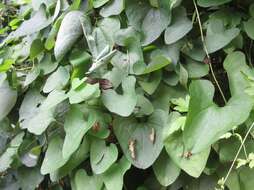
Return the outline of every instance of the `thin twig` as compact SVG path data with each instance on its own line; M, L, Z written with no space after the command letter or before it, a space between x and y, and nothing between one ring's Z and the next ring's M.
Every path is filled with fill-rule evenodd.
M195 9L196 15L198 22L201 35L201 38L203 45L204 50L208 59L208 62L210 69L212 75L217 87L218 88L221 95L224 101L225 104L227 101L221 87L220 86L220 85L215 75L211 62L211 58L208 52L208 51L205 41L204 34L202 29L202 25L201 21L200 16L197 5L195 0L193 0L194 5Z
M253 122L246 134L237 152L237 154L236 154L234 159L229 170L228 171L226 176L223 182L224 182L224 185L227 180L230 174L233 169L235 163L243 147L245 142L247 139L247 138L251 132L254 127L254 122Z

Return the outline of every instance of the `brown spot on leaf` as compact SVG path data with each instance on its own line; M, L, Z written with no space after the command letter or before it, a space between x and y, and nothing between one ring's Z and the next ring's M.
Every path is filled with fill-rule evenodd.
M211 62L209 58L206 56L203 61L205 64L209 65L210 61Z
M189 151L185 153L184 157L188 159L193 155L193 154Z
M97 122L92 126L92 130L96 133L100 130L100 126L99 122Z
M131 154L131 157L134 161L136 158L136 152L135 147L136 149L135 145L136 147L136 140L130 140L129 143L128 147Z
M113 84L107 79L91 78L89 78L85 81L90 84L94 84L99 83L101 89L104 90L113 89Z
M153 128L152 128L151 133L149 135L149 139L154 145L155 141L156 135L155 133L155 129Z

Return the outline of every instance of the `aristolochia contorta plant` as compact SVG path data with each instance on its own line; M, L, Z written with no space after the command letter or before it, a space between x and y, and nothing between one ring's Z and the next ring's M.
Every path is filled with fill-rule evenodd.
M229 190L254 190L254 144L253 140L254 116L253 112L254 98L253 42L254 38L254 5L252 0L119 0L4 0L0 5L0 168L0 190L40 190L47 189L68 190L206 190L220 189Z

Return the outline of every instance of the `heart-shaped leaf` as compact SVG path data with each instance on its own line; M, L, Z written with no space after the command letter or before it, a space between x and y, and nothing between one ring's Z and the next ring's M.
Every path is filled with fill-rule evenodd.
M40 109L44 111L52 109L58 105L58 104L62 102L66 99L68 98L68 97L65 92L66 91L60 90L55 90L51 92L48 96L43 102L41 105Z
M59 90L60 90L65 87L65 86L68 82L70 78L69 72L67 68L60 66L55 72L51 74L49 78L47 80L44 86L43 91L44 93L48 93L56 89Z
M138 117L143 117L143 116L152 114L152 113L154 110L152 103L143 95L139 94L138 97L136 108L137 108L135 112L135 116Z
M170 59L166 58L166 57L161 55L157 55L157 56L152 57L152 60L151 61L144 70L143 73L144 74L150 73L161 69L166 66L172 63Z
M190 95L191 97L189 106L189 110L184 130L184 143L187 149L193 153L199 152L209 147L213 143L217 141L220 137L235 126L242 124L248 117L252 108L253 104L253 100L245 93L245 89L248 85L246 81L242 72L246 73L250 72L249 68L246 64L245 56L240 52L235 52L229 55L228 55L224 63L224 67L228 74L230 88L232 97L224 107L218 107L213 101L214 91L214 87L210 82L203 80L193 81L190 87Z
M145 92L151 95L153 94L159 85L161 81L162 75L161 71L157 71L159 72L154 72L152 73L148 76L144 76L144 79L140 80L138 82L141 87L142 87Z
M11 141L8 148L5 151L0 157L0 172L3 172L9 168L13 161L15 156L18 152L19 147L23 141L24 133L22 132L14 137Z
M64 127L66 134L63 146L63 158L69 158L78 148L81 142L83 137L87 132L93 125L95 121L94 122L93 116L88 117L88 118L87 122L84 117L86 116L81 112L81 111L78 106L72 105L67 115L65 120Z
M41 6L37 12L36 11L35 15L28 20L23 22L19 28L15 31L10 34L7 38L7 40L10 39L16 38L32 34L41 30L45 28L50 24L52 23L53 19L51 18L52 19L47 18L46 13L45 6Z
M163 147L162 131L166 121L166 114L161 110L155 110L152 115L148 118L146 122L138 122L134 117L128 118L119 118L115 119L113 124L114 130L116 136L127 159L135 166L139 168L146 169L152 165L159 155Z
M92 169L95 174L99 174L104 173L117 159L118 153L117 146L116 148L115 144L111 144L108 146L106 146L104 140L94 139L91 144L90 155L90 160Z
M167 138L164 143L167 152L175 163L176 164L187 173L192 176L196 178L200 176L206 165L207 160L209 156L210 150L210 148L206 149L199 153L193 154L192 154L188 151L184 145L183 140L183 138L181 132L176 132Z
M87 137L85 136L83 139L83 140L77 151L74 153L72 155L66 164L65 164L61 167L55 171L50 173L50 179L55 182L59 180L70 173L73 169L80 165L84 160L88 158L89 154L88 154L90 150L90 143Z
M126 7L125 12L128 19L128 22L130 26L134 27L136 31L140 31L141 30L140 26L141 26L145 16L150 9L150 7L146 0L140 0L138 4L136 1L137 0L128 0L128 3L126 3Z
M117 93L115 90L107 90L103 91L102 96L102 100L104 105L112 112L122 116L125 117L129 116L133 111L137 103L137 96L135 90L135 85L136 81L135 77L131 76L127 77L122 81L122 87L123 93L122 95L118 94Z
M93 85L85 83L84 80L86 79L81 80L77 78L74 78L72 82L72 86L71 90L67 94L69 98L71 104L75 104L95 98L97 98L101 95L100 94L99 84L93 84Z
M166 151L162 151L162 152L156 161L153 165L153 170L155 174L156 177L162 186L168 186L172 184L177 178L180 174L181 169L173 162L167 154Z
M43 180L44 178L42 174L41 176L40 169L37 167L32 168L20 167L17 172L19 181L20 186L21 184L22 189L30 190L34 190Z
M63 166L68 160L68 158L63 158L62 154L63 140L59 135L57 136L55 136L50 142L48 147L43 161L41 167L41 173L44 175L55 171L59 168Z
M31 89L26 95L21 105L19 112L19 120L21 128L26 129L30 132L39 135L47 128L49 124L55 120L54 117L54 107L49 109L41 109L42 104L45 99L39 92L34 89Z
M244 28L248 36L253 40L254 40L254 18L249 19L247 22L244 22Z
M112 0L106 4L100 11L100 15L104 17L110 17L108 16L118 15L124 10L125 4L125 0Z
M123 188L123 178L126 171L130 169L131 165L131 164L124 156L117 162L119 163L114 163L106 172L102 174L102 177L105 185L107 189L122 190Z
M166 10L160 9L151 8L144 18L142 25L142 31L144 35L144 39L142 41L142 45L144 46L148 45L157 39L166 28L169 24L171 20L169 15Z
M78 190L101 190L102 186L103 186L103 182L99 176L88 176L85 170L81 169L80 170L79 169L75 175L75 189Z
M205 40L206 45L209 53L213 53L219 50L229 44L233 39L237 37L240 32L241 31L237 28L224 29L222 20L216 19L212 19L214 20L211 20L208 26L208 29L207 34Z
M179 7L181 8L178 8L173 11L172 22L165 32L165 40L166 44L172 44L176 42L185 36L192 28L192 22L187 18L186 11L183 7Z

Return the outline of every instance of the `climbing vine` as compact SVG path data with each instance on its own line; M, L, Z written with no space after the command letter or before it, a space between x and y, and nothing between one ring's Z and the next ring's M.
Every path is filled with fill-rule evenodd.
M0 5L0 189L7 190L62 189L87 190L252 190L254 173L254 111L254 80L253 59L254 21L254 3L249 0L74 0L3 0Z

